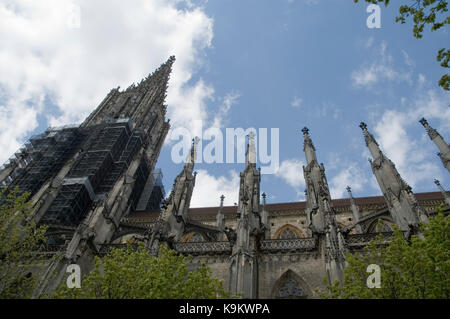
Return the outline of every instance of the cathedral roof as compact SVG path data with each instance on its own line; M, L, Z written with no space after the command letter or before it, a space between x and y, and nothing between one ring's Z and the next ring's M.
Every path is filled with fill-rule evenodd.
M306 207L306 201L300 201L298 202L276 203L270 204L266 204L266 209L270 212L281 211L304 210ZM372 196L370 197L354 197L356 204L362 208L371 206L372 205L385 205L385 201L383 196ZM187 214L194 216L214 216L217 214L219 207L201 207L199 208L190 208ZM436 201L444 201L441 192L427 192L425 193L415 193L415 197L419 202ZM127 218L132 219L142 219L157 217L160 211L136 211L129 214ZM350 201L349 197L344 199L338 199L332 200L334 208L338 211L346 210L347 207L350 212ZM223 211L224 215L237 214L237 206L224 206ZM448 193L450 196L450 191Z

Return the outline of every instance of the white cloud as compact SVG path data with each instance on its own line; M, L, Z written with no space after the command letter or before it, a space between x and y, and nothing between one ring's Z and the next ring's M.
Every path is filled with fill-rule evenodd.
M366 49L367 48L371 48L374 42L374 37L372 36L368 38L364 45Z
M303 175L303 167L304 163L300 160L296 159L290 159L282 161L275 175L276 176L282 179L289 185L298 191L305 186L305 183Z
M297 97L296 95L291 103L291 106L295 108L300 108L301 105L303 101L302 99Z
M151 72L171 55L177 55L169 85L167 101L169 117L173 126L182 125L192 130L199 129L192 126L195 120L208 120L206 102L213 97L214 89L201 79L193 81L192 77L201 65L203 50L211 46L213 35L213 19L207 16L203 9L187 1L174 0L136 1L129 2L100 0L96 1L46 0L39 1L5 0L0 3L0 100L0 146L1 150L0 162L5 160L37 126L37 115L46 115L49 126L80 122L96 107L111 89L120 85L125 88L133 82L137 82ZM49 111L45 108L44 97L56 105L59 113ZM79 28L70 16L79 5L80 11ZM178 8L185 3L183 9Z
M366 63L358 69L351 73L351 78L353 86L359 88L364 87L369 88L382 81L397 82L405 82L412 84L411 78L412 74L412 69L415 63L409 57L406 51L403 51L404 61L408 68L407 70L399 70L394 65L392 56L387 53L387 45L385 41L383 41L380 48L379 55L373 63Z
M190 207L212 207L219 206L220 202L220 197L222 194L225 196L224 205L231 206L238 202L239 185L240 179L239 175L235 170L230 170L228 177L224 176L215 177L215 176L209 174L207 170L200 169L196 178L196 182L191 201Z
M217 128L221 128L225 125L226 121L226 119L231 108L231 106L237 104L238 102L239 97L241 96L239 92L235 91L230 91L232 92L227 93L224 98L223 97L222 103L213 121L212 127Z
M404 62L407 66L411 67L415 67L415 62L409 57L408 53L404 50L402 50L402 53L404 58Z
M422 87L425 83L426 79L425 75L424 75L420 73L419 72L418 79L418 83L419 87Z
M330 194L333 199L343 198L346 197L346 187L349 186L355 191L362 190L367 182L367 178L365 176L363 171L354 163L353 163L341 171L331 179L330 184Z
M386 110L374 128L375 136L383 152L393 161L401 175L410 186L414 187L422 183L431 183L433 178L442 178L441 164L439 160L435 155L438 151L436 147L428 138L418 139L411 139L407 132L410 127L416 130L421 128L418 122L420 118L424 117L433 122L434 127L438 129L442 135L443 134L450 132L450 109L448 105L448 93L438 94L433 91L429 91L424 95L419 98L409 102L410 106L408 110L404 112L393 110ZM422 127L424 136L426 133Z

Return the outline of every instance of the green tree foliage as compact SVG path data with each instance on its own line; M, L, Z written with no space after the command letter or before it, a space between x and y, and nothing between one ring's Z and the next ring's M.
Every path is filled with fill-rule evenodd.
M38 253L45 245L45 236L46 226L37 227L31 218L32 211L28 193L20 194L17 189L13 190L3 188L0 193L0 298L30 298L38 280L34 278L31 272L32 268L39 262L36 257Z
M414 37L419 39L423 37L423 33L426 25L430 25L431 31L435 31L449 24L450 24L450 17L448 14L448 0L410 0L410 5L401 5L399 9L399 15L396 19L396 22L405 23L408 18L412 19L414 23L413 32ZM438 51L437 60L443 68L449 68L450 54L450 49L443 48ZM450 78L448 74L444 74L441 78L438 83L444 90L450 90ZM391 0L365 0L366 2L376 4L381 3L387 6ZM355 4L360 0L354 0Z
M188 270L189 257L180 256L174 251L162 245L159 258L151 256L141 242L136 249L129 245L126 249L114 249L102 259L96 257L94 270L84 277L81 283L81 288L68 289L64 281L54 296L57 298L106 299L205 299L228 298L232 296L223 288L222 281L211 277L211 270L203 264L192 271Z
M326 292L321 295L325 298L361 298L378 299L387 298L391 299L410 298L426 299L431 298L450 298L450 216L444 216L441 209L438 215L431 218L428 224L422 225L424 239L413 235L409 242L405 240L401 231L396 227L391 243L382 243L381 236L365 247L364 253L347 254L348 265L345 270L344 282L342 286L337 282L327 288ZM369 264L378 264L381 269L381 288L368 288L366 283L369 275L366 271Z

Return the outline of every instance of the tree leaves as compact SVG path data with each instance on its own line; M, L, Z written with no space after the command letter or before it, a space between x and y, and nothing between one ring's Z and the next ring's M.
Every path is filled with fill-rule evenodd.
M321 296L327 298L387 298L391 299L410 298L450 298L450 216L444 216L441 208L439 214L430 219L429 223L422 226L424 239L412 235L410 242L405 240L401 231L396 227L393 239L388 245L384 245L379 237L367 246L362 254L355 253L346 255L348 264L345 270L345 278L342 286L335 282ZM381 288L367 288L366 281L368 274L366 270L369 264L378 264L381 268Z
M410 5L401 5L399 9L400 16L396 17L395 21L403 24L406 23L407 18L411 17L414 23L413 30L413 34L415 38L420 39L423 37L423 33L427 24L431 26L431 31L435 31L445 26L450 24L450 16L447 14L448 10L448 0L416 0ZM450 50L440 49L437 57L438 62L442 61L441 66L446 68L450 68L448 66ZM450 90L450 79L448 74L444 74L441 78L438 83L444 90ZM366 2L374 4L384 3L386 7L389 3L389 0L365 0ZM353 0L356 3L360 0Z
M37 228L32 218L32 203L28 201L29 193L20 194L17 188L13 190L2 187L0 194L0 298L30 298L39 278L32 276L31 268L39 262L37 255L45 245L45 234L47 227L43 226Z
M119 299L125 298L130 299L205 299L228 298L232 296L223 288L222 281L211 277L211 271L204 263L193 270L187 269L190 258L179 255L174 251L162 245L159 257L152 257L141 242L136 249L129 245L126 249L114 249L102 259L96 257L94 270L84 277L80 289L68 289L63 283L55 295L56 298Z

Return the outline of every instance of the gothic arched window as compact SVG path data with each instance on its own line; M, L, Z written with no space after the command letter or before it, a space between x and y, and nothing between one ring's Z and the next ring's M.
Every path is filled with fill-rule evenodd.
M280 288L278 292L278 296L281 298L297 298L305 296L302 290L294 279L289 279L284 282L284 283Z
M286 299L294 299L307 298L307 294L301 286L299 278L292 271L288 270L279 280L274 292L275 298Z
M196 233L190 238L189 242L200 242L204 241L203 236L201 234L197 233Z
M283 231L282 232L279 236L278 238L281 239L289 239L296 238L298 237L296 233L295 233L291 230L289 229L287 229Z
M385 220L381 219L376 221L375 221L369 226L368 231L369 233L386 232L393 232L393 229L390 222L389 222Z
M201 242L205 241L203 237L200 233L194 232L190 232L192 233L189 233L184 236L183 237L181 241L184 242Z
M285 225L278 229L274 236L275 239L288 239L301 238L304 236L301 236L301 232L297 227L287 224L289 225Z

